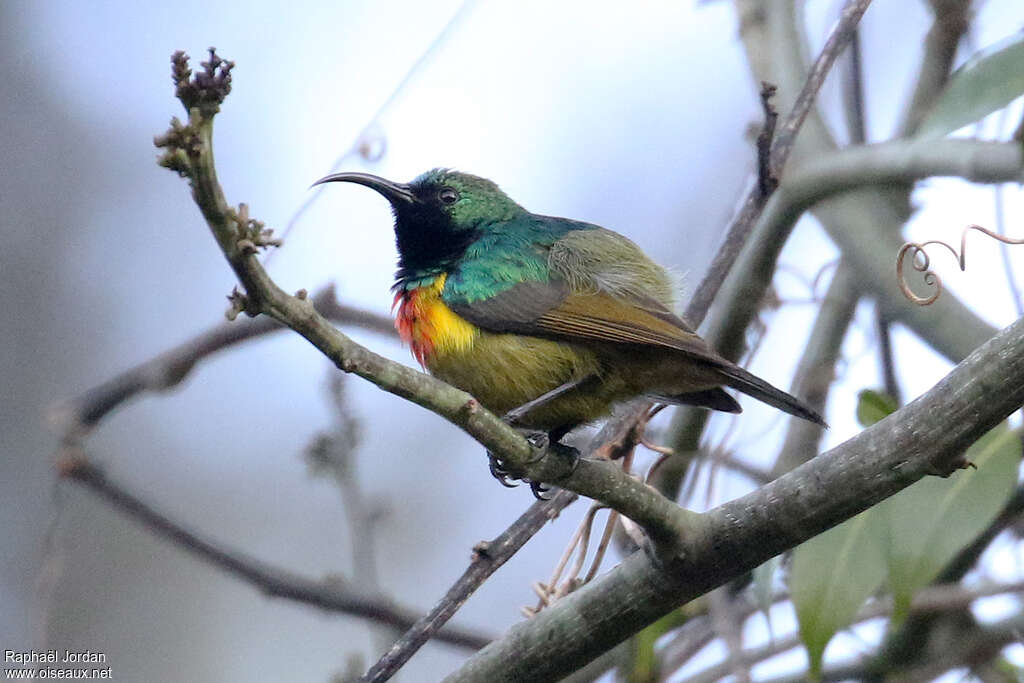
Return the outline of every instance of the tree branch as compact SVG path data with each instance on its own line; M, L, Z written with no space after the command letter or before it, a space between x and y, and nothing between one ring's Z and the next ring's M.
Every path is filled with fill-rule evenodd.
M866 201L872 194L850 193L859 188L907 183L934 176L956 176L976 182L1001 182L1024 178L1024 156L1019 145L962 140L944 140L925 145L913 142L897 141L844 149L804 163L784 180L766 207L749 248L743 252L732 277L723 286L723 300L728 304L707 332L707 339L729 358L739 352L743 330L751 320L772 277L779 250L798 219L809 208L831 211L839 200L846 206ZM898 235L883 231L884 225L865 225L855 234L831 232L843 250L844 258L856 269L859 285L875 297L890 316L904 323L951 358L959 360L996 332L952 297L944 298L926 311L905 301L897 288L893 266L900 243ZM843 193L829 208L815 205ZM876 196L876 209L887 209ZM951 329L944 323L959 322ZM887 253L883 250L891 244L893 248Z
M841 11L836 24L826 41L818 58L812 66L803 87L797 96L793 106L793 113L779 129L772 155L772 166L776 175L781 176L784 165L795 142L797 132L813 106L818 91L821 87L834 61L854 36L859 21L870 4L870 0L849 0Z
M891 292L879 288L890 279L892 256L902 243L898 233L909 213L909 188L893 186L859 191L837 196L814 207L815 215L869 288L864 292L882 301ZM803 69L798 48L800 43L793 0L764 4L758 0L737 0L741 15L741 34L755 81L770 80L779 86L778 100L785 102L794 97ZM944 297L926 311L908 302L890 299L882 310L889 318L903 323L940 353L957 363L996 331L952 296ZM936 79L933 75L949 69L947 57L956 45L944 47L937 42L926 50L914 99L901 130L913 130L912 120L942 86L945 76ZM793 163L813 161L835 149L835 143L820 117L812 112L793 153ZM967 0L936 0L935 7L965 5ZM939 32L948 41L954 39L955 32Z
M919 69L914 92L909 102L900 129L900 136L910 136L916 131L924 117L933 107L948 80L959 43L968 28L971 0L930 0L934 16L934 21L924 40L924 55Z
M845 221L855 205L873 200L878 211L891 211L891 206L869 192L846 196L842 194L865 188L910 182L934 176L953 175L977 182L1001 182L1024 177L1024 154L1018 144L945 139L924 145L913 142L900 141L843 149L802 164L787 176L767 204L750 241L725 282L720 295L721 306L705 331L705 339L725 357L735 360L743 352L744 332L755 316L774 275L777 258L797 221L809 207L832 212L836 202L843 202L843 209L833 217ZM926 310L905 301L897 288L893 265L901 242L896 234L882 231L887 223L864 224L858 216L857 231L832 231L843 251L845 262L852 266L859 287L874 296L890 318L901 321L950 358L959 360L994 334L995 330L952 297L944 297ZM671 445L680 455L694 450L707 418L706 410L684 409L677 412L671 431L675 436ZM659 488L672 498L678 487L680 462L674 470L663 468ZM833 197L831 207L817 204ZM881 251L890 244L889 253Z
M226 549L223 545L204 538L161 513L114 481L108 478L103 471L79 455L65 455L57 465L61 476L81 484L159 536L165 537L197 557L253 585L268 596L285 598L334 612L342 612L400 628L406 628L416 620L418 613L398 606L383 597L356 592L341 584L339 580L317 582L272 566L242 553ZM462 628L450 628L438 633L438 639L463 647L479 649L489 642L490 637Z
M809 405L823 415L835 374L835 368L840 356L840 350L860 297L856 273L845 263L841 261L834 274L811 329L811 333L798 364L791 392L803 398ZM773 469L773 475L778 476L789 471L817 454L824 431L822 427L803 420L789 420L786 435Z
M639 551L609 573L516 628L472 657L448 681L556 680L679 605L727 581L865 509L932 472L950 469L971 443L1024 404L1024 321L1018 321L974 352L925 395L841 445L755 491L699 516L678 557L659 561Z
M561 491L547 501L537 501L504 532L477 552L471 565L430 612L413 625L363 677L363 681L379 682L388 680L466 601L484 581L517 552L534 535L542 528L545 522L558 516L562 510L576 500L576 493ZM609 420L589 443L587 457L593 457L600 451L605 458L614 459L613 449L628 449L636 444L631 442L637 436L633 426L647 411L647 402L635 402L628 410L624 410L618 419Z
M570 491L561 491L549 500L536 502L513 524L504 532L490 542L483 542L475 548L473 561L463 574L430 612L419 619L400 639L396 641L384 656L359 679L363 682L379 682L389 680L427 640L444 631L438 629L453 616L479 586L519 550L538 531L578 497Z
M271 317L221 323L137 366L126 371L72 399L57 404L51 411L50 421L67 440L83 437L116 407L141 393L165 391L181 383L201 360L231 346L271 333L287 329ZM339 324L356 326L389 336L396 336L391 318L339 303L336 299L334 285L329 285L313 297L313 304L322 315Z
M177 52L172 60L179 97L190 114L187 126L173 119L170 130L155 143L166 150L160 162L189 179L194 199L232 269L246 291L232 296L237 309L250 315L267 314L300 334L345 372L359 375L382 389L423 406L460 427L494 454L512 474L565 488L607 504L643 527L654 541L671 546L686 529L690 514L610 463L568 459L549 451L540 458L524 437L478 403L470 395L435 378L371 352L334 328L301 293L290 297L274 283L256 257L259 248L273 244L262 224L250 219L245 204L236 211L228 205L216 175L212 148L213 118L229 89L230 65L211 52L206 73L191 77L185 55ZM217 105L191 106L196 99L205 103L216 101Z
M770 151L772 173L778 178L792 150L796 136L813 105L816 95L833 63L847 43L871 0L848 0L842 11L840 18L807 76L800 94L776 134ZM699 327L710 305L747 241L761 213L766 197L756 185L748 194L739 213L728 228L723 244L713 260L685 311L684 318L695 328Z

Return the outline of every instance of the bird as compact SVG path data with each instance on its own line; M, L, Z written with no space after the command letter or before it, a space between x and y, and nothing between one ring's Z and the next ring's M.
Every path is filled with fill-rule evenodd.
M648 257L632 240L607 228L575 220L532 213L514 201L490 179L437 167L404 184L359 171L329 174L312 185L346 181L368 187L388 199L393 213L398 262L393 289L397 331L421 366L440 379L471 394L481 405L521 427L546 433L551 442L558 442L574 428L609 415L614 405L641 395L662 403L692 405L730 413L741 413L741 406L724 388L729 387L799 418L824 426L823 418L809 405L720 356L674 312L675 289L668 271Z

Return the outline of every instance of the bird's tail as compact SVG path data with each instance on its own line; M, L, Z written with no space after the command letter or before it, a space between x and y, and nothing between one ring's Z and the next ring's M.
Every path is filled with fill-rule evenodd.
M799 399L783 391L736 365L730 364L719 368L724 378L724 384L767 404L777 408L791 415L802 418L823 426L828 426L819 414Z

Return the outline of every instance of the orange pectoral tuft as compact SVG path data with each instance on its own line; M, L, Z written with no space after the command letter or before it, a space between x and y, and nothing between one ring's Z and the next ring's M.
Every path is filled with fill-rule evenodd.
M396 294L394 305L398 307L395 323L396 330L403 342L409 345L414 356L421 366L426 366L426 358L433 353L433 345L426 328L428 327L420 289L410 291L403 291Z
M393 305L398 307L395 325L401 339L409 345L414 356L422 367L427 367L431 358L436 354L443 354L468 350L477 336L478 329L455 314L443 301L440 296L447 276L441 275L433 283L410 290L397 292Z

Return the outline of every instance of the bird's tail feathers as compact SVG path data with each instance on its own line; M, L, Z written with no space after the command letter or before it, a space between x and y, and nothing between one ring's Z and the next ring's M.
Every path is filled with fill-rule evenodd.
M731 364L718 369L724 376L724 384L767 404L777 408L789 414L827 427L826 423L818 412L808 406L801 400L775 387L758 377L737 366Z

